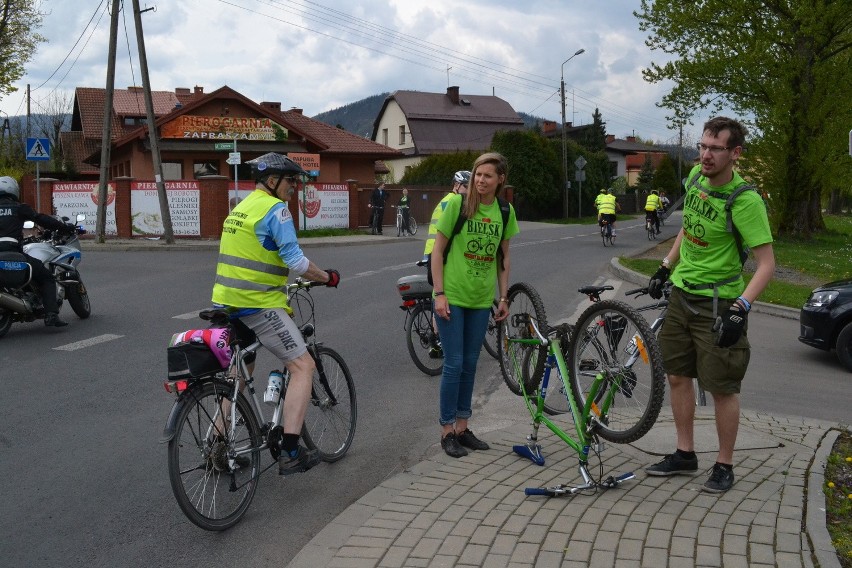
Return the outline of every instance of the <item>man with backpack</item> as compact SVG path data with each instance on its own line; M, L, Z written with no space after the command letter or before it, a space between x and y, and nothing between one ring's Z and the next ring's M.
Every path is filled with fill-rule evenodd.
M747 336L747 316L752 304L763 291L774 273L775 263L767 211L760 194L745 182L733 168L742 153L747 131L738 121L724 117L716 117L704 124L701 142L697 144L700 162L687 177L683 224L670 251L649 283L649 293L654 298L662 297L662 286L670 277L673 284L668 313L659 337L670 388L670 398L677 434L676 451L645 470L648 475L661 476L697 473L699 464L695 453L693 424L695 411L693 377L697 377L702 388L713 395L719 450L709 478L702 489L712 493L724 493L734 484L733 455L740 415L739 392L749 361L750 348ZM744 247L751 247L757 267L752 279L746 287L742 275Z

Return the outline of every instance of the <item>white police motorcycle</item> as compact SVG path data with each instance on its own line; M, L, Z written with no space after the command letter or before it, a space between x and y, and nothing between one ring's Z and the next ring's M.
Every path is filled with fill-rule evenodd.
M73 234L38 229L31 220L24 223L25 232L30 233L23 241L23 249L26 254L40 261L53 274L57 284L57 302L60 311L65 299L79 318L84 319L90 316L91 308L86 288L77 269L82 256L78 235L86 233L80 224L86 216L79 213L76 217L77 231ZM31 269L24 256L17 252L0 252L0 337L4 336L14 322L30 322L44 317L44 310L41 296L36 285L31 278Z

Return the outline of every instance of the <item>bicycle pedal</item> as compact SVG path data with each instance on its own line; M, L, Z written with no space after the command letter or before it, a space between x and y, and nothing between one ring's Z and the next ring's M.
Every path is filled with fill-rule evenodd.
M513 445L513 451L522 457L529 459L537 465L542 466L545 464L545 459L542 453L540 445L523 444L523 445Z

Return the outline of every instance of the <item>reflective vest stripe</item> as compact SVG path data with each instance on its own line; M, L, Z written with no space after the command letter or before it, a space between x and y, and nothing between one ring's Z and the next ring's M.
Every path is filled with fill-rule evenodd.
M222 253L219 254L218 263L229 265L240 268L245 268L278 276L288 276L289 270L286 266L275 265Z

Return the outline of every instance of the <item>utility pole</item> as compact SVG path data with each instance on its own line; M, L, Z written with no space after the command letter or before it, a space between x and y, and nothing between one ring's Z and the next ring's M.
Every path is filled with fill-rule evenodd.
M105 243L107 188L109 176L109 168L111 156L111 141L115 71L117 36L120 0L112 0L110 31L106 85L106 91L103 123L97 210L96 229L96 238L99 243Z
M158 140L148 69L143 33L139 0L132 0L133 8L143 87L147 115L148 129L154 171L164 231L164 236L166 244L174 244L174 239L168 201L163 179L161 161ZM145 12L153 9L146 8Z
M30 106L31 101L30 92L30 84L26 84L26 89L26 137L29 138L31 133L30 124L31 107Z

